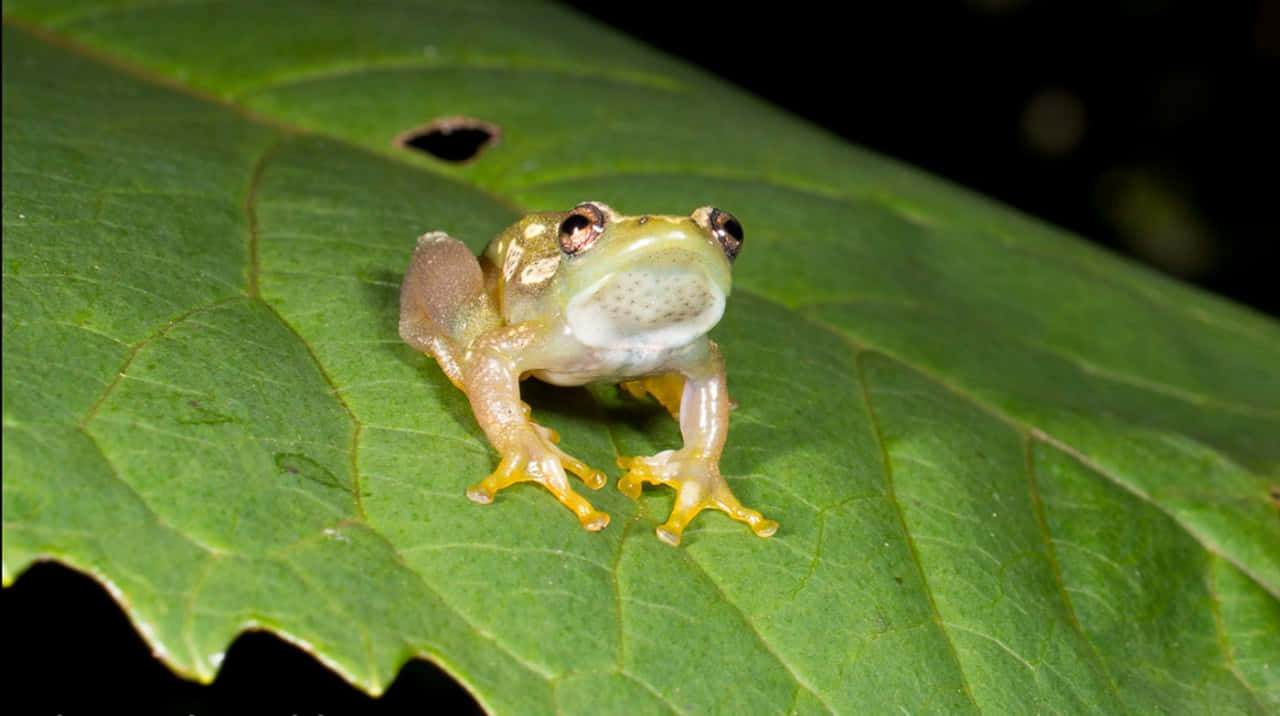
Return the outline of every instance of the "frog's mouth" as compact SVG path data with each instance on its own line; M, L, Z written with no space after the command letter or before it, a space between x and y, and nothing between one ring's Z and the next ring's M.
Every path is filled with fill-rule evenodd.
M725 293L709 275L672 266L646 265L607 275L576 295L566 306L566 319L575 336L584 344L598 348L623 348L635 350L657 350L682 346L710 330L722 317L725 305Z

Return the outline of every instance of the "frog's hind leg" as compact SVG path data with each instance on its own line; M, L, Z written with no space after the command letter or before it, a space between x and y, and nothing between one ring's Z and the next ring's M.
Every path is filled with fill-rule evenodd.
M402 284L399 329L400 336L413 348L433 356L454 385L463 389L463 379L459 361L463 347L474 337L497 323L497 314L485 289L485 279L477 258L461 241L441 232L431 232L420 237Z
M685 381L684 376L677 372L668 373L622 382L619 386L636 398L642 398L647 394L652 395L668 412L672 417L678 421L680 417L680 408Z

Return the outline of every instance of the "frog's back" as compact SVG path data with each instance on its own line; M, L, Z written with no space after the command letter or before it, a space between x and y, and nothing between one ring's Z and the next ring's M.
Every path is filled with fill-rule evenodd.
M525 216L505 230L486 247L481 260L487 290L494 300L496 308L503 322L509 325L537 318L545 318L553 297L554 278L559 270L563 256L557 240L557 225L564 216L563 212L538 212Z

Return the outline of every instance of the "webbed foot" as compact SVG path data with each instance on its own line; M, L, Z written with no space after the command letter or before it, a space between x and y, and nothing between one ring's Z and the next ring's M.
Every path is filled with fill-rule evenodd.
M566 453L554 444L560 439L554 430L529 422L530 430L522 436L516 448L504 454L496 470L484 479L468 488L465 495L474 502L485 504L492 502L495 493L516 483L529 481L539 483L576 515L584 528L591 531L603 530L611 520L608 514L597 510L588 501L569 486L566 469L580 478L590 487L597 490L605 484L605 475Z
M707 457L681 451L668 450L650 457L618 458L618 465L628 471L618 482L618 489L633 499L638 498L644 483L668 485L677 489L676 501L668 520L656 529L657 538L673 546L679 545L683 529L700 511L710 508L719 509L734 519L747 523L756 535L762 537L772 536L778 530L778 522L764 518L758 511L744 507L732 493L720 472L716 461Z

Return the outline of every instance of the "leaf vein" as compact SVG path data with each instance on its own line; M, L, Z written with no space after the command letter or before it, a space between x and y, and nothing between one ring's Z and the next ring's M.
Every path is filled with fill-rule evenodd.
M1088 645L1090 653L1104 677L1116 703L1121 703L1118 689L1112 674L1095 643L1088 636L1078 618L1073 601L1067 589L1058 557L1054 539L1050 533L1048 522L1040 495L1032 448L1032 442L1029 434L1021 434L1021 439L1024 458L1024 467L1027 477L1038 530L1043 542L1055 585L1064 607L1071 627L1084 643Z
M1136 486L1100 465L1082 452L1036 427L1029 425L960 387L955 386L911 360L887 351L873 344L866 344L868 348L861 349L880 352L911 368L940 387L1020 432L1027 432L1031 438L1039 440L1072 457L1083 466L1110 481L1146 503L1151 505L1169 517L1203 546L1207 550L1224 557L1269 593L1280 599L1280 585L1272 585L1232 555L1225 552L1210 540L1208 536L1197 530ZM809 321L854 344L855 348L863 342L861 338L812 316L800 314ZM767 297L757 294L761 300L772 301Z
M960 680L963 691L975 710L980 711L955 645L938 610L931 586L915 545L914 538L907 525L894 485L888 450L872 400L865 372L862 365L862 357L865 352L855 345L851 345L854 355L855 371L864 405L867 412L875 439L880 452L888 500L892 506L911 559L915 565L934 623L947 646ZM842 339L848 341L843 335L837 335Z

